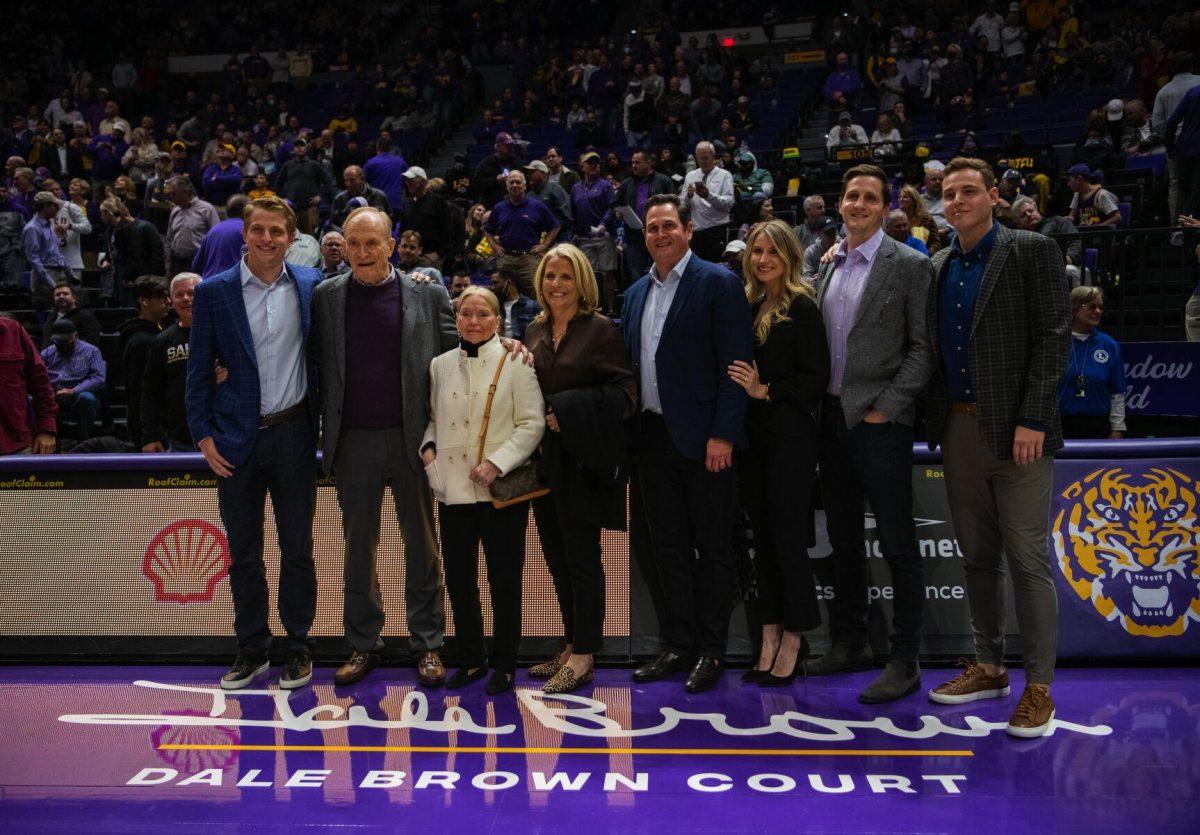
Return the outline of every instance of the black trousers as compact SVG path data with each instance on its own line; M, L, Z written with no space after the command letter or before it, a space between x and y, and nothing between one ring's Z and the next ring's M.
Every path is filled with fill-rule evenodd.
M768 432L751 432L749 449L739 460L739 477L743 506L749 514L753 535L754 560L760 620L765 624L780 624L789 632L809 631L820 625L821 617L808 550L812 488L816 465L818 441L815 422L809 421L810 434L805 437L784 436Z
M1099 415L1081 415L1063 416L1061 420L1064 437L1068 439L1106 439L1112 431L1109 414Z
M471 504L438 506L444 573L453 613L456 641L462 666L472 668L487 666L489 657L485 643L483 618L478 583L478 554L481 541L484 548L493 621L493 642L491 656L491 668L510 673L515 671L521 635L522 574L525 556L525 538L529 509L527 502L497 510L489 501Z
M280 573L277 593L279 617L286 631L288 651L309 649L314 641L309 635L315 613L317 586L313 557L313 523L316 481L315 434L307 413L301 411L293 419L258 432L251 454L228 478L218 479L218 501L231 552L230 583L234 606L234 624L239 650L266 654L270 648L269 591L263 559L265 499L270 492L281 556Z
M732 539L737 493L736 468L714 473L708 471L703 460L687 458L677 450L662 417L645 411L640 418L637 464L642 498L654 554L654 562L663 590L662 637L668 650L684 655L706 654L720 659L724 657L733 602L734 558Z
M831 632L836 642L860 643L868 640L869 572L865 549L864 497L870 501L881 551L891 570L893 590L892 657L903 660L917 660L923 619L924 584L912 510L912 428L895 423L875 424L863 422L847 430L839 399L827 396L822 411L820 467L828 531L832 548L834 595L831 605Z
M721 224L706 229L693 231L690 246L694 253L704 260L714 263L722 263L730 224Z
M572 513L560 492L556 491L533 502L534 514L547 566L551 574L563 621L565 643L573 644L573 651L582 654L593 654L601 650L605 604L605 576L601 558L600 527Z

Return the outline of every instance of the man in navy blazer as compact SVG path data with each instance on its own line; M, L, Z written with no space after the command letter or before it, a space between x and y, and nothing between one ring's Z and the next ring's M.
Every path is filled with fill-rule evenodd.
M187 420L194 440L218 479L219 505L231 552L229 579L234 602L238 657L220 685L229 690L245 687L268 671L271 634L268 622L270 603L264 560L264 502L271 495L281 557L278 595L280 619L287 633L287 655L279 686L291 690L311 681L310 630L315 612L316 592L312 531L315 501L316 377L306 358L312 294L321 277L317 270L284 263L285 253L296 237L296 217L291 207L277 197L252 200L245 216L243 234L248 252L237 266L207 279L195 288L186 391ZM217 364L228 370L228 379L218 386L214 375Z
M746 393L725 372L734 360L753 361L750 309L741 283L725 268L699 259L689 248L692 232L689 205L673 194L651 196L646 207L645 238L654 267L626 291L622 327L639 385L636 455L640 489L654 554L653 562L662 585L663 607L660 618L666 652L634 672L634 681L649 682L689 668L686 691L699 692L714 686L721 677L734 587L732 536L736 498L734 448L746 446L744 421L747 405Z

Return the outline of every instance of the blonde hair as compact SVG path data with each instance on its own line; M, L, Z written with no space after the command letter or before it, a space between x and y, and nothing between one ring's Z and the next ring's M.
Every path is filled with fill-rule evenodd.
M901 195L909 197L912 203L911 211L904 210L913 226L920 226L930 230L931 234L936 231L936 225L932 217L928 212L918 190L914 186L906 185L901 188Z
M585 254L577 247L569 243L563 243L555 246L543 256L536 269L534 283L536 300L542 309L533 321L545 323L550 320L549 306L544 296L543 285L547 265L551 259L560 258L570 262L579 296L578 309L581 316L590 316L599 306L599 290L593 269Z
M1082 285L1072 289L1069 295L1069 304L1072 319L1084 305L1090 304L1103 295L1103 289L1096 286Z
M255 210L262 210L275 213L283 216L288 233L294 232L296 228L296 215L292 208L281 198L277 196L267 196L250 201L243 215L243 219L248 222Z
M751 305L766 296L763 284L757 277L750 261L755 239L761 235L766 237L776 250L783 265L780 294L765 315L759 317L754 326L754 334L758 344L765 343L773 326L778 323L790 321L787 312L793 300L800 295L815 299L816 294L812 284L802 276L803 255L798 238L790 225L778 218L755 224L748 232L746 238L746 248L743 255L743 272L745 276L745 292Z
M458 303L458 309L461 310L463 303L470 297L479 296L489 308L495 316L500 316L500 308L498 298L490 289L476 285L471 285L463 290L457 299Z
M114 196L105 199L100 205L101 211L107 212L118 218L129 217L130 213L125 203L119 198Z

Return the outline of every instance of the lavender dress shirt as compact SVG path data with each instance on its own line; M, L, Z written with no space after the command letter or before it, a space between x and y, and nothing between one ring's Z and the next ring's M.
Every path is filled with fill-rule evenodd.
M834 267L822 309L830 352L831 368L830 380L827 392L835 397L840 395L843 375L846 365L846 347L849 334L854 324L865 286L875 258L884 236L882 228L863 244L851 250L847 246L847 241L843 241L834 255Z

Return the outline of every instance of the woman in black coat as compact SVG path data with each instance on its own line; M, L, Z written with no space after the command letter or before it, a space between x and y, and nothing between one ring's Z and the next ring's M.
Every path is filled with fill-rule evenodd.
M743 264L747 294L754 311L755 352L753 365L738 361L729 367L729 376L751 396L747 417L749 447L740 462L741 496L752 526L759 606L763 626L762 646L757 665L742 678L768 688L790 685L808 653L808 645L803 633L820 625L820 614L807 548L810 537L810 502L817 458L818 436L817 410L828 384L830 362L824 326L811 285L801 276L802 250L793 229L781 220L770 220L753 226L747 236Z
M571 692L593 680L593 655L601 649L605 604L605 582L600 543L601 528L624 529L626 479L624 421L635 411L636 385L624 341L614 323L598 312L599 292L594 273L583 251L570 244L559 244L545 255L535 273L535 292L543 311L525 331L545 404L547 431L543 439L541 472L552 493L534 501L534 514L563 619L565 647L555 658L529 669L530 676L550 678L543 689L551 693Z

